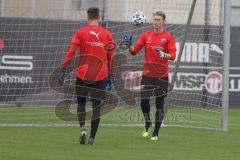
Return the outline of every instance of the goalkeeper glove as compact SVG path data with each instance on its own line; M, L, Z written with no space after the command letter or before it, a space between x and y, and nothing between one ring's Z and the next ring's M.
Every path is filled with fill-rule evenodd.
M59 85L63 85L65 77L65 73L63 72L61 72L58 77L58 82L61 84Z
M113 82L111 76L108 76L106 84L106 88L107 90L111 90L113 87Z
M132 44L132 35L129 36L125 35L123 39L123 44L129 46L133 45Z
M156 48L155 50L160 58L168 58L168 54L163 52L162 52L160 48Z

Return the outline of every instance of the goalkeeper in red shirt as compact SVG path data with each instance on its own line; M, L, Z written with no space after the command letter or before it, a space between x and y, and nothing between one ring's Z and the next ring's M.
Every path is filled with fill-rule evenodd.
M87 97L81 96L82 95L90 94L92 98L91 97L93 112L91 122L91 131L89 139L87 144L93 145L95 137L99 125L100 119L100 105L103 99L105 98L104 95L93 95L96 93L90 89L104 90L109 89L113 86L111 79L112 57L112 51L107 50L106 47L109 43L113 44L114 43L112 35L109 31L98 25L100 19L99 12L99 8L95 7L92 7L87 10L88 25L84 27L77 30L74 35L67 53L64 59L64 65L62 73L58 77L60 84L64 84L65 75L65 71L69 63L73 58L77 49L80 49L79 57L78 66L76 70L76 90L78 106L77 107L78 118L80 126L80 136L79 140L80 144L85 144L87 134L85 125L86 109L85 110ZM80 90L78 86L80 86ZM85 89L81 88L84 87Z
M151 126L150 113L150 96L145 91L153 89L153 95L151 96L155 96L156 105L155 122L155 127L150 140L158 140L159 131L163 120L164 114L164 100L167 94L168 88L168 60L174 61L176 54L176 46L174 38L172 35L164 30L165 21L166 17L164 12L158 11L153 14L153 30L141 34L135 45L132 45L132 36L124 36L123 40L124 44L129 45L130 54L134 55L138 54L140 50L144 47L145 57L144 63L142 71L142 77L141 86L143 86L141 90L141 107L145 120L145 129L142 136L146 138L150 136L149 130ZM153 88L153 85L155 89L160 88L162 94L158 96L158 93L154 93L155 91Z

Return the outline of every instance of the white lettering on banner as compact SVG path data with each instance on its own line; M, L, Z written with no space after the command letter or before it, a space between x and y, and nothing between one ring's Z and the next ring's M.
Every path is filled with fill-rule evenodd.
M201 73L183 73L181 72L177 73L177 78L174 84L174 90L197 91L201 91L205 88L208 92L212 94L216 94L222 91L222 75L218 72L212 71L207 74ZM122 78L125 82L124 89L139 91L141 87L141 78L142 72L140 71L132 72L134 71L127 71L122 74ZM240 75L232 74L231 74L229 78L230 79L229 84L229 91L232 92L240 92ZM169 72L169 82L171 82L171 79L173 74Z
M210 55L210 51L215 52L219 54L223 54L223 52L221 48L215 44L203 43L196 43L186 42L184 47L182 56L181 57L181 62L187 62L204 63L208 63L209 61ZM180 45L180 43L178 42L176 42L177 53L177 57L179 55ZM176 57L175 62L177 59Z
M33 62L31 61L33 58L33 56L24 56L8 55L3 55L0 60L0 70L14 70L31 71L33 68Z
M204 87L205 77L206 75L202 73L177 73L177 78L174 84L174 90L178 90L195 91L201 91ZM171 82L173 73L169 73L169 82Z
M33 77L27 76L23 76L13 75L3 74L5 75L0 75L0 83L20 83L22 84L33 83L32 78Z
M206 88L209 93L214 94L218 93L222 91L222 76L220 73L213 71L215 72L209 72L207 75L199 73L178 73L177 75L177 79L174 85L174 90L185 90L189 91L193 90L196 91L200 91L204 89L204 87ZM232 92L240 92L240 75L234 74L230 74L229 77L229 91ZM172 74L171 72L169 75L169 79L171 80Z
M230 75L229 79L230 83L229 87L229 91L234 92L240 92L240 75Z
M211 44L210 50L213 51L214 51L220 54L223 54L223 50L218 46L215 44Z

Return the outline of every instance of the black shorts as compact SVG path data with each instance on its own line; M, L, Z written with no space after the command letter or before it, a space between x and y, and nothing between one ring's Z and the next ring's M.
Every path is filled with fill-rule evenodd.
M100 100L104 100L105 98L106 83L106 79L99 81L93 82L82 80L78 78L77 77L76 84L76 92L77 96L84 97L90 97L92 99Z
M168 77L160 78L144 76L142 76L141 85L141 97L144 98L148 98L152 96L159 97L164 96L164 98L167 94L169 85L168 81Z

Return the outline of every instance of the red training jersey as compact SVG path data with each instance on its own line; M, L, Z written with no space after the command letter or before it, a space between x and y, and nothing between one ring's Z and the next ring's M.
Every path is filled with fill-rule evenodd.
M80 79L88 81L100 81L106 78L107 74L111 74L112 56L113 53L105 49L107 44L112 43L114 43L112 35L109 31L98 25L88 25L76 31L72 39L70 47L64 59L64 67L65 69L71 60L72 60L75 53L78 48L80 48L80 55L79 60L78 67L76 71L76 76Z
M135 45L133 47L133 52L130 54L134 55L138 54L140 50L144 47L145 47L145 58L143 68L143 73L141 74L151 77L155 77L159 78L168 77L168 59L160 58L160 57L155 50L157 48L161 48L161 50L165 53L169 54L171 56L170 60L174 61L174 60L176 56L176 46L174 38L170 33L164 31L160 33L157 33L152 30L141 34Z

